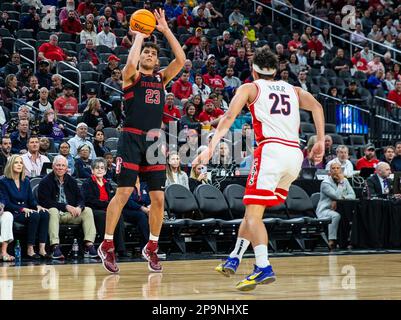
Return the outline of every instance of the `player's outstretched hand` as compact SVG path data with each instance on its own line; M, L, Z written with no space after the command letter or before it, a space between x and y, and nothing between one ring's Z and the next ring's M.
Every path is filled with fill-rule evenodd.
M209 161L213 154L213 152L208 148L207 148L202 152L194 159L192 163L192 167L194 167L198 164L202 164L206 165Z
M313 159L315 159L315 163L320 163L323 159L324 154L325 150L324 141L317 141L312 148L310 156Z
M162 33L163 33L169 29L165 16L165 11L162 9L156 9L155 11L154 9L154 14L157 21L156 29Z

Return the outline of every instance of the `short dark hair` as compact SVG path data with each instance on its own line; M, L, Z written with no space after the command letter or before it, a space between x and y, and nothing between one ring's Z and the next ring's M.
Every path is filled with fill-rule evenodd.
M399 145L401 144L401 141L397 141L395 144L395 148Z
M4 136L0 138L0 144L2 144L4 139L10 139L11 141L11 139L10 135L6 134L8 135L4 135Z
M144 42L142 46L142 48L141 52L146 48L152 48L156 50L158 55L159 55L160 49L160 48L157 44L150 42Z
M278 69L278 60L277 55L276 55L270 50L266 48L260 47L262 48L257 48L254 55L253 62L255 64L261 69L267 68L268 69ZM259 74L259 77L263 79L265 78L269 79L273 78L273 74L272 76L268 76Z

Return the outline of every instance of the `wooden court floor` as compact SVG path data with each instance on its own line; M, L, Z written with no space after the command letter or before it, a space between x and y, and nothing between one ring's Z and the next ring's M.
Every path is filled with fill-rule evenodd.
M31 299L49 300L56 299L64 300L131 299L170 299L174 300L187 299L193 300L212 299L234 300L271 299L401 299L401 254L373 254L371 255L341 255L270 258L271 262L277 275L277 282L267 285L263 285L250 292L240 292L234 288L237 281L241 280L253 267L253 259L244 259L236 275L231 278L226 278L215 272L214 268L221 260L198 260L164 261L164 274L148 274L146 262L134 262L120 263L120 275L109 275L99 263L91 264L43 265L17 267L0 263L0 300L16 299L20 300Z

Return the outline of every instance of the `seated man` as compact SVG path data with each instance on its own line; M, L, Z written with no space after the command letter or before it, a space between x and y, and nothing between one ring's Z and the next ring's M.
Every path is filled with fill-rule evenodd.
M391 169L389 164L385 162L379 162L376 167L376 173L368 178L366 181L367 183L367 188L365 191L365 195L369 198L375 197L382 198L387 198L388 195L393 194L392 186L393 186L392 180L389 177L391 173ZM400 198L401 193L395 196Z
M359 159L358 160L356 164L356 170L360 170L363 168L375 168L379 161L376 157L374 145L370 144L369 144L365 147L364 152L364 157L363 157Z
M321 183L320 194L320 200L316 209L316 213L319 218L323 218L330 217L332 220L328 227L329 248L332 250L336 248L337 232L341 217L339 213L335 211L337 207L336 200L347 199L355 199L356 197L355 193L350 184L342 172L340 163L333 162L329 165L330 175Z
M38 188L38 203L42 206L49 209L50 218L49 225L49 232L50 244L52 247L52 252L51 257L54 259L65 259L60 249L59 242L59 224L82 224L84 235L84 241L85 245L84 252L84 257L97 258L97 252L93 243L95 241L96 231L92 208L85 207L85 203L78 186L76 180L67 174L68 164L67 159L61 155L57 155L53 161L53 171L42 179Z
M346 177L350 177L353 176L353 172L354 170L352 162L349 159L349 150L347 146L343 145L339 145L336 149L336 153L337 157L332 160L328 162L325 169L330 171L330 167L333 162L339 163L342 169L343 173Z
M39 153L39 149L40 145L39 141L39 137L35 136L30 136L27 141L27 145L28 151L27 153L23 154L22 158L25 169L26 176L32 178L40 175L42 170L43 164L51 161L48 157Z

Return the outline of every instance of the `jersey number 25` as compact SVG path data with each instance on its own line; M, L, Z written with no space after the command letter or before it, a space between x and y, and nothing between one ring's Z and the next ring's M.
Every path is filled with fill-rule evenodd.
M290 96L289 95L281 94L280 95L273 93L269 94L269 99L273 100L273 104L271 110L270 109L270 114L282 114L286 116L287 116L291 113L291 109L290 102L289 103Z

